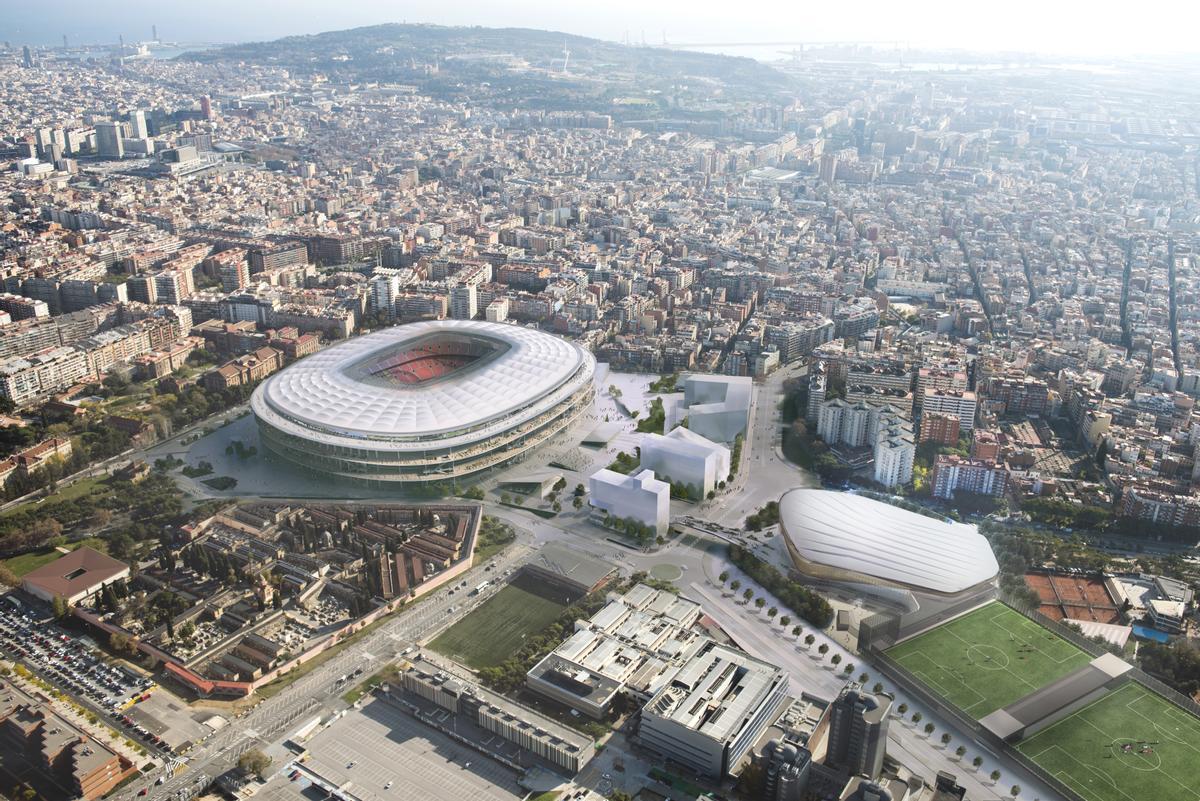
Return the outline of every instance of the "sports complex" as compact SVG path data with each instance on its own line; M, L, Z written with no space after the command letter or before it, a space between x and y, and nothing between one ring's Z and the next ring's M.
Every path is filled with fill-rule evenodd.
M887 651L888 655L961 710L979 719L1089 663L1090 655L1007 606L991 603L908 640Z
M448 320L402 324L343 342L304 359L264 381L250 399L264 447L305 468L371 483L426 482L464 477L517 458L567 428L592 405L595 362L591 354L579 345L533 329L498 323Z
M1012 751L1038 768L1046 778L1057 781L1067 796L1091 801L1141 801L1145 799L1200 800L1200 718L1134 679L1131 666L1112 654L1094 656L1032 618L994 600L899 641L881 653L904 671L927 695L943 701L977 723L971 728L984 740Z

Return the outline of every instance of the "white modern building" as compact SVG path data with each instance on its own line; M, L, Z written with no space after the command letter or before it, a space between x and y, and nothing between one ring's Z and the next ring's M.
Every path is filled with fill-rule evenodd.
M589 478L589 503L594 509L616 518L631 519L653 528L660 533L666 532L670 519L670 486L667 482L657 479L653 470L643 468L633 475L626 475L607 469L601 469Z
M753 390L753 378L740 376L687 374L681 377L683 392L664 396L664 408L666 419L666 429L670 430L686 420L690 430L708 439L718 442L732 442L747 429Z
M785 492L780 501L781 529L794 566L802 574L816 580L839 585L901 603L911 602L911 592L956 597L982 589L995 580L1000 568L988 542L971 524L945 522L862 496L815 489L796 489Z
M669 482L695 488L693 495L705 496L716 488L718 483L727 479L731 468L731 453L729 449L702 436L681 425L666 435L648 434L641 441L641 464Z

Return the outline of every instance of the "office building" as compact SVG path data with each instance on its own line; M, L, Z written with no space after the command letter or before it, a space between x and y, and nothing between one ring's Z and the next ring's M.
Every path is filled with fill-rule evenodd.
M547 718L535 711L450 674L418 655L400 672L401 689L455 716L461 716L485 731L493 733L565 772L573 775L583 769L596 753L592 738Z
M632 475L626 475L607 469L600 469L589 478L589 502L594 512L620 520L631 520L650 528L658 534L665 533L670 521L670 486L667 482L657 479L653 470L643 469Z
M643 708L638 740L645 747L704 776L720 780L735 771L767 728L778 716L787 697L788 677L781 669L729 646L708 641Z
M681 426L671 430L667 435L647 434L641 441L641 466L655 471L656 475L674 485L682 485L689 490L690 496L697 499L705 497L729 477L731 454L728 448L705 438L687 428Z
M123 125L119 122L111 121L97 123L95 127L96 131L97 154L101 157L119 159L124 158L124 136Z
M714 442L731 443L746 430L753 391L753 380L749 377L691 374L686 374L680 377L683 393L664 396L665 430L670 430L686 421L688 429Z

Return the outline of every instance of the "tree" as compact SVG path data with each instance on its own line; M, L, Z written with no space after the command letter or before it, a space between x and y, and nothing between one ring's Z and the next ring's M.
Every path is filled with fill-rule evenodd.
M911 720L914 725L918 725L923 718L923 714L919 711L912 714Z
M823 657L829 650L828 644L822 643L818 648L818 653Z
M743 592L743 598L747 604L752 598L754 594L752 589L748 588Z
M735 579L730 583L730 587L731 591L735 593L741 588L741 584L740 580Z
M811 633L805 636L804 641L806 646L811 647L815 641L815 636Z
M941 741L944 746L949 744L952 738L949 733L943 733L941 737Z
M902 716L906 714L909 708L906 703L901 703L897 709L898 713Z
M834 654L831 659L831 663L836 667L842 660L841 654Z
M57 620L62 620L67 617L70 611L70 606L65 598L60 595L55 595L52 600L53 612Z
M723 585L726 584L729 578L729 571L722 571L718 577L719 582Z
M859 683L864 685L868 682L870 678L870 674L864 672L864 673L860 674L858 678Z
M778 608L776 606L772 606L768 611L767 614L769 618L773 619L777 616L778 612Z
M982 766L983 762L983 758L981 756L977 756L972 760L972 764L975 769L977 769Z
M955 753L956 757L960 759L965 755L966 751L966 747L961 745L956 748Z
M935 726L932 722L925 724L924 731L927 736L931 735L935 731Z
M799 638L803 630L801 626L797 625L793 627L791 632L793 637Z
M1021 787L1018 785L1013 785L1010 789L1010 794L1015 798L1020 795L1021 791Z
M999 781L1001 777L1001 772L998 770L993 770L990 775L990 778L994 784Z
M257 775L259 779L265 778L265 772L272 762L271 758L259 749L251 749L239 757L238 762L238 767L245 775L253 774Z
M849 677L853 672L855 666L848 664L843 668L843 675Z
M755 600L756 609L761 610L766 604L765 598L760 597Z
M872 690L876 695L882 692L885 686L880 682L876 682L873 686Z
M10 587L16 587L20 582L20 580L7 565L0 564L0 583Z
M583 507L584 502L582 497L577 496L572 499L572 505L575 510L579 510Z

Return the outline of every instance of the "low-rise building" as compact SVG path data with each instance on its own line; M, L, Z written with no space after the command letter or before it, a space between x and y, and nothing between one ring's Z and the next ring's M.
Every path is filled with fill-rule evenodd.
M689 488L692 497L699 499L707 495L729 476L731 464L731 450L682 426L673 429L666 435L649 434L641 440L641 465L673 484L681 484Z
M660 533L665 532L670 521L670 485L656 478L653 470L643 469L632 475L626 475L603 468L589 478L589 502L593 509L617 519L631 519Z

